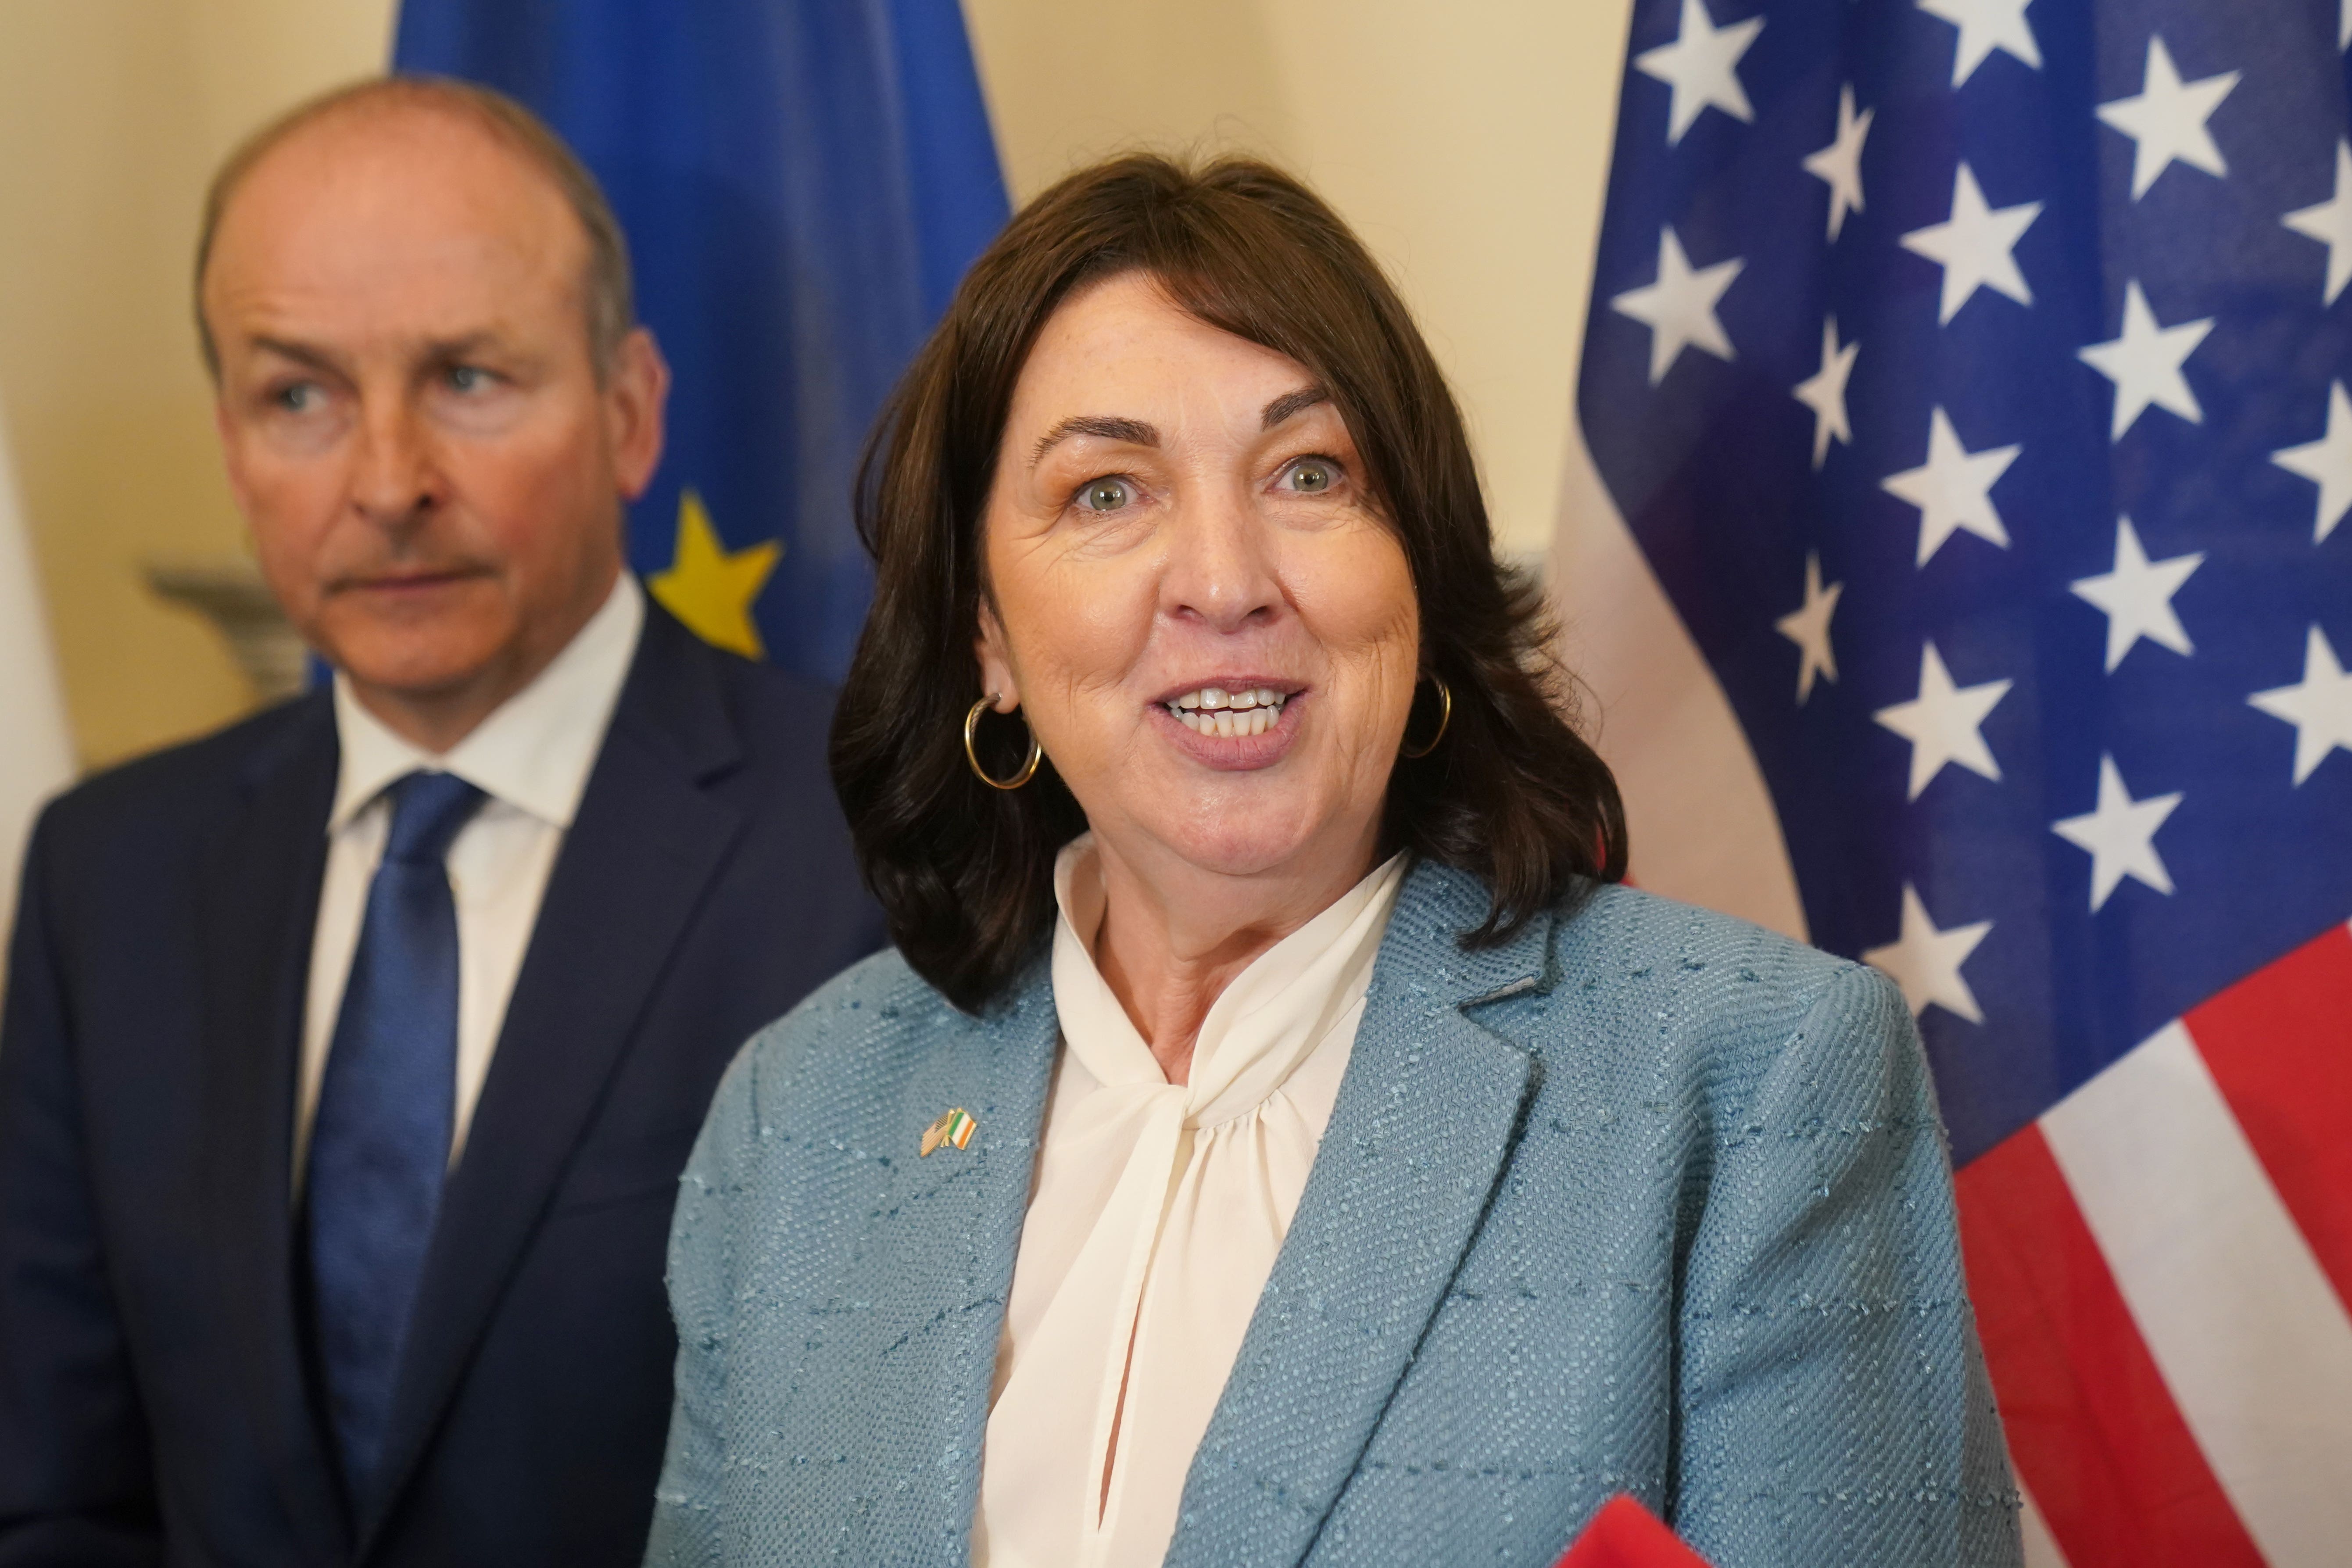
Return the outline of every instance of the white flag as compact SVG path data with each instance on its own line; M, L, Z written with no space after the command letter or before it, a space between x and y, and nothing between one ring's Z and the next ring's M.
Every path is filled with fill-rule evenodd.
M20 510L5 433L0 433L0 938L5 938L14 915L17 876L26 835L39 804L71 777L72 765L59 690L30 548ZM0 973L5 973L5 950L0 950Z

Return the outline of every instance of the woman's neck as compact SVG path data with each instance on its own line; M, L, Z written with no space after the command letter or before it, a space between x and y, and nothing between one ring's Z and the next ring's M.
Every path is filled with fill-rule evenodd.
M1094 963L1172 1085L1185 1085L1200 1029L1219 994L1255 960L1333 904L1372 870L1378 824L1370 824L1360 839L1263 874L1233 877L1150 854L1129 857L1097 835L1097 852L1104 886L1104 916L1092 942Z

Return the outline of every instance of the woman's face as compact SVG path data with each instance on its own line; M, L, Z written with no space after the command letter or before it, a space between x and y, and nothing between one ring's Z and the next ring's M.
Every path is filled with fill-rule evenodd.
M993 605L982 608L979 649L986 688L1023 712L1106 846L1133 865L1173 859L1199 869L1244 877L1308 873L1336 856L1366 871L1418 670L1418 601L1399 540L1368 506L1361 462L1342 419L1300 364L1184 314L1147 274L1124 274L1074 297L1048 321L1017 382L988 503L983 550Z

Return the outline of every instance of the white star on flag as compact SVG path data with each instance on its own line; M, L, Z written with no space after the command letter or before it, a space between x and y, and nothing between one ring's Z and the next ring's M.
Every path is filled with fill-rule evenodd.
M2010 540L1989 492L2022 450L2016 445L1973 453L1965 451L1945 411L1938 405L1932 410L1927 462L1922 466L1884 479L1881 489L1920 510L1921 524L1916 564L1923 568L1955 531L1964 530L2005 549Z
M2043 209L2039 201L1997 209L1990 208L1969 165L1958 163L1948 221L1902 235L1903 247L1938 264L1943 269L1938 324L1947 323L1979 288L1990 288L2022 304L2032 306L2032 295L2011 254L2017 242Z
M2160 329L2137 280L2128 280L2119 338L2080 349L2077 356L2116 384L2111 439L2117 442L2147 406L2160 406L2192 423L2202 423L2201 408L2182 373L2182 365L2213 327L2212 317Z
M1662 230L1657 277L1653 284L1620 294L1612 300L1612 309L1648 326L1652 331L1650 383L1655 386L1685 346L1696 346L1727 362L1737 356L1716 312L1717 303L1745 265L1738 258L1694 270L1671 225Z
M1804 601L1801 607L1777 619L1776 629L1798 647L1801 656L1797 699L1800 707L1808 700L1816 675L1833 684L1838 678L1830 635L1831 623L1843 584L1822 584L1818 552L1808 552L1805 571Z
M1982 1013L1959 969L1992 928L1990 920L1939 931L1927 914L1913 885L1906 881L1903 889L1900 933L1894 943L1866 951L1863 959L1895 981L1915 1017L1931 1005L1940 1005L1969 1023L1982 1024Z
M2286 226L2326 246L2328 254L2322 304L2332 305L2352 278L2352 144L2339 139L2336 151L2335 183L2330 200L2289 213L2281 220ZM2352 15L2352 0L2346 0L2348 15Z
M1996 48L2005 50L2037 71L2042 66L2033 31L2023 14L2032 0L1918 0L1919 9L1955 26L1958 30L1951 82L1956 90Z
M1668 142L1675 145L1706 107L1713 106L1742 121L1753 121L1753 111L1737 74L1737 65L1763 26L1766 19L1758 16L1718 29L1713 25L1705 0L1682 0L1679 33L1674 43L1654 47L1635 58L1634 64L1642 72L1671 86Z
M2053 823L2053 831L2093 856L2090 909L2095 914L2125 877L2129 876L2168 896L2175 890L2167 868L2153 844L2153 837L2184 797L2179 793L2136 801L2131 798L2110 755L2102 754L2095 808L2090 813Z
M2199 552L2151 563L2147 557L2128 516L2119 518L2113 569L2106 574L2077 580L2070 584L2072 592L2107 616L2105 669L2112 673L2137 641L2143 637L2182 655L2193 654L2192 645L2171 605L2171 599L2205 557Z
M2326 428L2321 437L2314 442L2273 452L2271 460L2275 464L2318 485L2314 542L2324 542L2352 507L2352 399L2347 399L2345 384L2339 380L2331 388Z
M1838 112L1838 125L1832 143L1803 158L1802 168L1828 184L1830 195L1828 236L1832 242L1838 237L1846 214L1864 209L1864 193L1859 163L1875 110L1856 113L1852 85L1842 86Z
M1980 731L1982 723L2013 684L2007 679L1966 688L1956 688L1931 639L1924 644L1918 693L1915 700L1881 709L1873 715L1878 723L1907 740L1912 745L1907 798L1916 800L1944 765L1955 763L1997 783L2002 775Z
M2325 633L2315 623L2308 630L2304 677L2299 684L2259 692L2247 699L2252 707L2297 727L2293 783L2299 786L2335 747L2352 751L2352 675L2347 675Z
M1793 388L1793 395L1814 412L1815 423L1812 462L1815 468L1822 468L1832 438L1849 444L1852 440L1845 391L1859 348L1859 340L1839 346L1834 315L1825 319L1822 336L1822 363L1816 374Z
M2097 106L2096 114L2101 121L2135 141L2132 196L2137 201L2172 162L2177 161L2221 177L2227 175L2227 165L2205 122L2238 83L2242 74L2234 70L2184 84L2160 36L2151 36L2147 54L2142 93Z

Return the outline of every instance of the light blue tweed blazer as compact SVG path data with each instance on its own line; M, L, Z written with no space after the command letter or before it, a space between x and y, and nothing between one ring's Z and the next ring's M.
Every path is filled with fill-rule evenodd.
M1352 1057L1299 1208L1187 1480L1171 1565L1499 1564L1547 1568L1601 1502L1621 1489L1644 1500L1719 1568L2011 1564L2019 1561L2016 1501L1961 1280L1947 1153L1910 1015L1885 978L1734 921L1621 888L1595 889L1494 950L1463 952L1454 937L1484 917L1484 889L1464 875L1424 864L1412 871L1383 942ZM681 1340L676 1410L649 1550L655 1564L962 1564L967 1559L991 1382L1058 1034L1044 963L982 1017L964 1016L887 952L845 973L753 1041L730 1070L684 1178L671 1241L670 1289ZM970 1147L916 1157L921 1131L951 1106L977 1118Z

